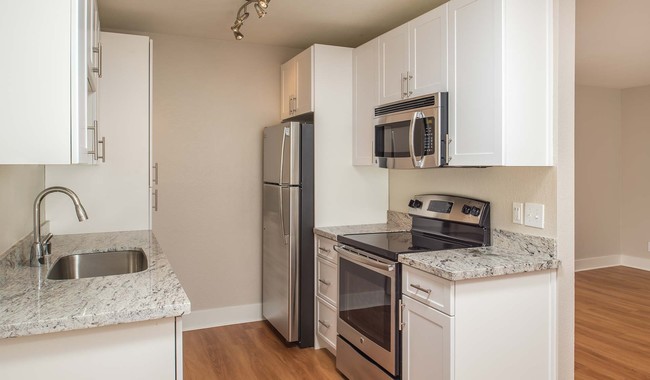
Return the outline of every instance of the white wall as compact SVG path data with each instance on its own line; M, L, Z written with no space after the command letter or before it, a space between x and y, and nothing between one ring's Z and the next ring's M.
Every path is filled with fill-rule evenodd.
M4 165L0 165L0 255L20 239L33 231L33 203L38 193L44 189L44 167L35 165L30 166Z
M650 271L650 254L648 244L650 240L650 150L647 146L650 142L650 86L626 89L622 91L622 165L621 197L623 201L621 209L621 254L644 260L645 264L639 265Z
M159 211L153 215L153 229L191 301L193 311L261 303L261 279L262 133L263 127L278 123L280 116L280 65L300 51L295 49L249 44L242 42L180 37L153 34L153 134L154 162L159 162Z
M535 235L555 237L556 233L556 169L545 167L494 167L490 168L451 168L416 170L391 170L389 178L390 188L390 210L408 212L408 201L415 194L437 193L458 195L476 198L491 202L491 221L492 227ZM545 205L545 229L540 229L519 225L512 223L512 202L528 202L541 203Z
M575 205L576 219L576 259L580 260L620 254L621 201L625 200L621 195L622 172L621 167L621 137L622 133L621 114L621 90L582 86L576 86L576 140L575 149L576 173L575 177L576 197Z

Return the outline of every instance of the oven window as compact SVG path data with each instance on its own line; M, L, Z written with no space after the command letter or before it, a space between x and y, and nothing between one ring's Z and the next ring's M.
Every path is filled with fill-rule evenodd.
M339 317L359 332L380 346L389 351L391 347L391 327L392 322L391 313L391 278L367 269L341 257L339 272L340 279L339 286Z
M375 126L375 156L380 157L406 158L410 157L409 140L409 133L411 120L379 125ZM434 139L433 129L435 125L435 120L433 117L416 119L414 131L414 153L417 157L434 154L434 150L433 137Z

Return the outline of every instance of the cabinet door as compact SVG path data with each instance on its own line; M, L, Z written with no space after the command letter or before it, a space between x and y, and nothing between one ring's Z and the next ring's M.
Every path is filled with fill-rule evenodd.
M408 90L410 96L418 96L447 90L447 3L409 22L410 64Z
M454 328L454 318L446 315L404 295L402 301L404 306L403 313L403 320L405 324L402 331L402 345L403 349L402 362L402 372L404 380L418 380L422 379L433 380L446 380L453 379L453 351L452 332Z
M354 50L354 73L353 83L354 115L353 138L353 165L364 166L369 166L373 164L374 134L374 109L379 103L379 39L375 39Z
M451 166L503 165L502 120L502 89L501 0L453 0L448 3L449 11L449 132L451 139L450 150Z
M293 108L293 99L295 95L296 82L295 71L295 60L291 60L281 66L281 119L283 120L291 117Z
M408 41L409 37L408 26L409 25L405 24L379 37L380 61L380 104L390 103L404 98L406 89L406 75L409 68L409 50Z
M312 68L313 56L313 47L310 48L302 52L297 56L295 58L295 64L296 88L294 109L295 111L294 116L303 114L313 112L313 98L312 94L313 82Z

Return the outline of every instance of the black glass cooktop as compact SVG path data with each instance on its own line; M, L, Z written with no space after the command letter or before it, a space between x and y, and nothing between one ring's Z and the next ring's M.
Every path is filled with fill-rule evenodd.
M470 245L453 242L429 235L415 232L388 232L384 233L375 233L344 235L338 237L338 241L345 245L366 251L379 256L393 260L397 260L397 256L401 254L428 251L434 251L451 249L466 248Z

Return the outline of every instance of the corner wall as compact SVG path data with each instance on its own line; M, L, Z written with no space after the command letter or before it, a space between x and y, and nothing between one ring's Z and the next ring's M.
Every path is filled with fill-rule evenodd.
M648 251L650 239L650 150L648 146L650 139L650 86L625 89L622 92L622 124L623 128L622 139L622 164L620 168L622 173L621 192L622 205L621 210L621 225L620 242L621 254L629 258L626 265L641 267L650 271L650 252Z
M153 34L153 158L159 165L159 211L153 213L153 229L191 301L193 311L183 325L187 329L261 319L262 181L262 131L265 126L277 124L280 120L280 65L298 53L296 49L251 44L243 42L182 37Z

